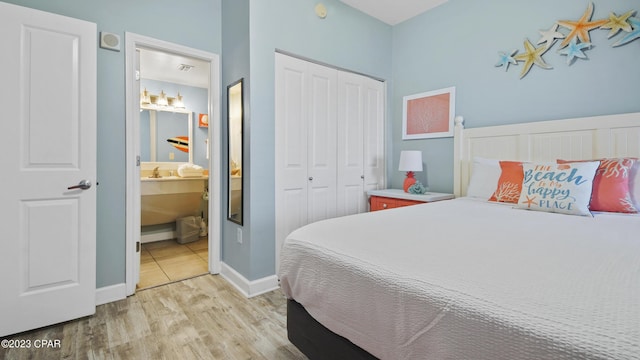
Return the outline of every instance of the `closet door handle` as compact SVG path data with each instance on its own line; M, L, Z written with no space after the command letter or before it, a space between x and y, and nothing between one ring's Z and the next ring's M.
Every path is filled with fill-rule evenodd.
M83 180L79 182L79 184L68 187L68 190L77 189L87 190L88 189L91 187L91 182L86 180Z

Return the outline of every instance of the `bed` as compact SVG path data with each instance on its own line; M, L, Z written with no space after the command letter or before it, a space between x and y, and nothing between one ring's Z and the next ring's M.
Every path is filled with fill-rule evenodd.
M640 114L636 113L470 129L464 129L461 119L457 119L454 143L454 191L457 199L331 219L311 224L294 231L287 238L281 251L279 275L281 287L288 299L288 332L290 340L311 358L452 359L640 359L640 217L633 213L594 211L578 215L526 209L526 205L486 200L485 181L501 183L505 168L495 178L495 163L491 162L494 178L479 174L486 159L524 162L526 184L529 167L554 163L559 159L580 160L640 157ZM628 190L636 207L640 188L636 162L628 165ZM602 161L557 165L558 169L578 169L595 175ZM595 186L591 182L588 202L594 198ZM582 182L573 175L568 181Z

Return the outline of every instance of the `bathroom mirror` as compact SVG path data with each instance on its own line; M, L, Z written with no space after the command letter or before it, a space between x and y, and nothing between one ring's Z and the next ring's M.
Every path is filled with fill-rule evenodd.
M192 112L187 110L180 109L166 110L141 106L140 121L140 132L141 136L140 143L141 161L148 162L193 162L193 152L191 140L193 137Z
M227 87L227 101L228 155L228 219L240 225L243 223L243 118L243 79L240 79Z

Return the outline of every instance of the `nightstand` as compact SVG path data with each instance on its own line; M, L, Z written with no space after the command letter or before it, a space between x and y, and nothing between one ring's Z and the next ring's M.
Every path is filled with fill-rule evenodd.
M455 198L453 194L429 192L420 195L414 194L406 193L401 189L387 189L385 190L374 190L368 191L370 206L370 211L382 210L431 202L451 199Z

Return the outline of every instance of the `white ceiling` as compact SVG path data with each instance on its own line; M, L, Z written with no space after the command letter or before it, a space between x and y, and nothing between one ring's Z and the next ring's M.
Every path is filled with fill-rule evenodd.
M209 88L209 67L208 63L201 60L163 52L159 51L140 48L140 74L141 78L161 81L203 88ZM194 66L188 71L182 71L177 68L182 64Z
M449 0L339 0L342 2L384 22L391 25L395 25L442 4Z
M200 60L148 49L140 49L140 74L142 78L168 82L204 88L208 88L209 70L208 64ZM444 3L449 0L339 0L354 8L391 25L395 25ZM186 72L178 70L180 63L194 66L190 71Z

